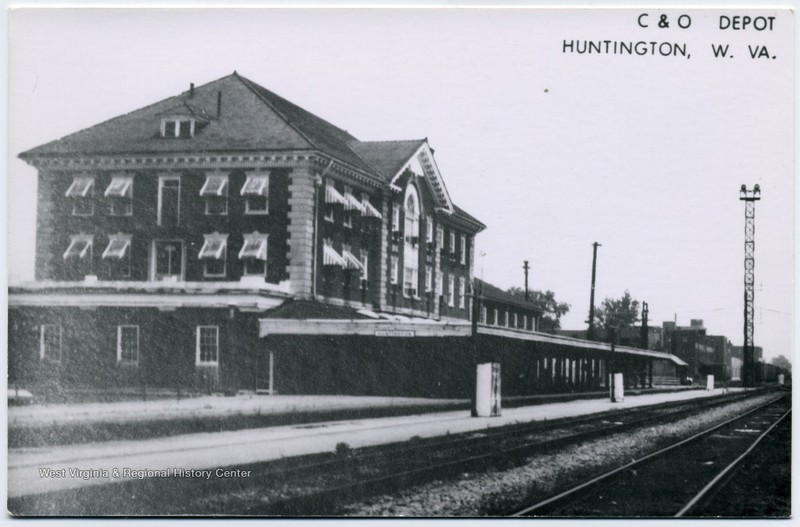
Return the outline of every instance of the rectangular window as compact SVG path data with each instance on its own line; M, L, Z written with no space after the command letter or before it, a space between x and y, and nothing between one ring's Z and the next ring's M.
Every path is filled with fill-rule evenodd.
M200 191L200 195L205 198L205 215L224 215L228 214L228 175L208 175L204 184Z
M444 232L443 228L439 226L439 227L436 228L436 245L439 249L444 247Z
M334 214L333 207L327 205L325 208L323 219L327 222L334 222Z
M454 231L450 231L449 236L449 251L451 255L455 255L456 253L456 239Z
M227 235L213 234L204 236L204 244L199 253L198 258L204 261L204 277L224 277L226 273L227 241Z
M109 207L109 215L114 216L131 216L133 212L132 190L133 186L133 177L129 176L113 176L111 182L104 192L104 196L109 199L108 203Z
M182 241L155 241L153 252L154 261L153 265L154 275L154 280L181 280L183 275L183 266L184 254Z
M417 297L418 270L416 268L410 267L406 267L404 270L404 295L410 297Z
M361 278L363 280L368 280L368 270L369 266L368 255L368 251L362 248L360 251L360 261L362 265Z
M369 197L366 193L362 193L362 203L365 216L382 219L382 215L380 211L371 204Z
M60 325L42 325L40 329L40 359L57 362L61 362L62 352L62 329Z
M110 235L108 244L102 255L102 259L107 261L109 275L113 278L123 278L130 277L131 271L131 260L130 249L132 236L128 235Z
M348 228L352 228L352 216L349 212L345 212L343 216L343 220L342 223L344 227Z
M398 284L398 275L399 271L398 264L398 256L391 256L391 260L390 279L392 284Z
M454 307L455 298L454 277L453 275L448 275L448 286L447 303L449 307Z
M466 237L465 235L461 235L460 240L461 244L460 251L460 263L463 265L467 264L466 263L466 258L467 250Z
M134 325L121 325L117 327L117 363L138 364L139 358L139 327Z
M480 322L486 324L487 322L488 311L486 307L482 305L481 309L480 320Z
M513 320L512 327L516 328L517 326L518 328L518 317L517 313L514 313L513 316Z
M400 225L400 206L397 202L393 204L392 227L392 232L399 232L401 228Z
M239 253L239 259L243 261L244 269L243 275L254 275L265 276L266 272L268 235L262 235L258 233L247 235L244 236L244 243Z
M194 124L193 120L182 120L178 122L178 131L177 136L180 138L191 138L193 135Z
M180 176L163 176L159 178L158 201L158 211L157 222L159 226L170 227L179 226L180 208Z
M459 308L464 310L465 306L466 293L465 286L465 281L464 277L459 277Z
M90 176L75 176L72 183L66 192L66 196L72 199L72 215L77 216L92 216L94 211L94 177Z
M196 365L216 365L219 361L219 330L218 326L197 326L196 331Z
M428 292L432 291L433 285L433 267L427 264L425 271L426 275L425 276L425 291Z
M434 229L433 220L432 216L426 216L426 242L429 244L434 241Z
M268 174L249 174L246 181L241 190L241 195L246 197L245 208L245 214L268 214L268 201L269 179Z

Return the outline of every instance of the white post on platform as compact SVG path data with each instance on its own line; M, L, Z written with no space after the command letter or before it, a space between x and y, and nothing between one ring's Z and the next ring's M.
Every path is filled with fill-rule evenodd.
M476 376L476 399L475 406L476 412L475 417L493 417L500 416L501 412L500 366L500 363L483 363L477 365Z
M783 386L785 382L784 378L785 380L784 374L779 374L778 377L778 384L782 386Z
M706 391L713 391L714 389L714 375L708 375L707 378Z
M273 352L271 349L269 352L269 395L275 395L274 388L274 359Z
M624 390L623 373L610 373L609 378L610 398L611 402L624 402Z

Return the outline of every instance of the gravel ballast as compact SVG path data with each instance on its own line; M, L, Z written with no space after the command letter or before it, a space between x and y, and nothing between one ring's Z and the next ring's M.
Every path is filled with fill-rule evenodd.
M393 495L383 495L344 507L338 514L354 516L482 516L502 514L537 498L544 498L571 482L578 481L600 471L640 457L678 439L689 436L710 426L774 399L775 395L769 394L737 402L674 422L617 434L587 443L569 446L560 451L531 458L523 465L512 469L478 474L464 474L458 481L434 482Z

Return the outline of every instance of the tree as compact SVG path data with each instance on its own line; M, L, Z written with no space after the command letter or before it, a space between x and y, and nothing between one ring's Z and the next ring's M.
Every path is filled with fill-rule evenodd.
M787 371L787 372L791 372L791 363L784 355L780 355L772 359L771 363L775 366L783 369Z
M529 301L537 305L543 310L543 314L539 321L538 331L555 334L560 328L560 318L568 312L571 306L567 303L559 302L555 299L555 294L551 291L542 292L537 290L529 290ZM507 292L514 296L524 300L525 296L525 292L523 288L517 287L510 287Z
M626 290L623 296L619 299L609 298L604 299L601 306L595 308L595 312L596 326L602 330L607 336L609 333L609 328L615 327L618 331L633 326L639 319L639 302L631 297L630 293Z

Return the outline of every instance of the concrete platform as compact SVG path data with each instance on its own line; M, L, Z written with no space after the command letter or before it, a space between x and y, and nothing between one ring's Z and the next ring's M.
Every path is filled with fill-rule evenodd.
M473 418L464 410L409 416L328 422L211 433L191 434L134 441L117 441L52 447L8 449L8 498L91 485L103 484L134 478L121 476L124 469L152 471L179 468L184 469L211 470L210 477L215 477L214 470L218 468L335 450L337 443L345 442L352 448L404 441L416 436L427 437L478 430L512 424L583 415L616 409L629 408L717 395L742 389L718 389L713 391L695 390L642 395L627 398L621 403L612 403L606 399L582 400L506 409L500 417L486 418ZM102 474L95 477L71 475L70 469L98 471ZM65 477L44 477L43 469L50 469ZM109 476L103 476L101 471L107 471Z

